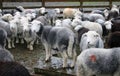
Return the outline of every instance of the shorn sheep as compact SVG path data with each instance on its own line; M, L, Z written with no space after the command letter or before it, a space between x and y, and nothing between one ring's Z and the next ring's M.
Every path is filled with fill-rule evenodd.
M80 47L81 51L82 51L89 48L103 48L104 46L103 41L98 33L94 31L89 31L85 33L84 33L81 38Z
M120 76L120 64L119 66L120 62L120 48L105 49L101 48L89 48L91 49L87 49L82 52L77 58L77 64L76 62L77 66L77 73L76 71L77 76Z
M71 32L73 31L69 29L64 27L56 27L46 26L42 27L44 26L39 26L40 28L38 32L37 33L39 37L40 35L43 46L44 45L46 53L46 57L45 61L49 61L51 56L51 51L52 49L57 51L60 52L61 56L62 54L63 60L63 68L67 67L67 59L68 57L72 57L73 59L73 64L72 62L71 67L74 67L76 61L76 57L75 44L75 36L73 32ZM68 52L68 56L67 54Z

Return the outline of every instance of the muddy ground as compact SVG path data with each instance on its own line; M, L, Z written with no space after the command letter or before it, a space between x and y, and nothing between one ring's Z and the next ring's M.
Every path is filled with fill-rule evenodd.
M35 50L31 51L26 48L26 44L16 44L16 48L12 49L9 49L12 54L14 55L15 61L23 65L28 69L31 74L34 74L34 69L33 69L38 60L41 59L45 58L44 55L45 57L45 52L43 46L40 44L34 45L34 49ZM36 75L39 76L43 76L41 75Z

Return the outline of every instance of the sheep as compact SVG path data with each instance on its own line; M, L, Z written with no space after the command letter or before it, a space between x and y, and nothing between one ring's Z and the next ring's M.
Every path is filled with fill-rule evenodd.
M73 59L73 64L72 62L71 67L74 67L76 59L75 43L75 36L73 32L69 29L64 27L57 27L45 26L41 25L38 32L37 33L38 36L41 37L41 41L45 48L46 54L46 58L45 60L46 62L49 61L49 60L51 56L51 51L52 49L55 50L61 54L63 58L63 66L62 66L63 68L67 67L67 60L68 56L74 58ZM68 52L68 55L67 54Z
M62 26L65 27L66 27L72 30L71 21L72 23L71 19L67 18L69 19L63 19L62 22Z
M82 23L81 19L77 18L74 18L71 23L71 25L74 29L76 26L83 24Z
M4 62L9 61L14 61L14 58L12 54L7 50L5 48L7 36L7 32L2 28L0 28L0 61Z
M7 22L8 22L13 19L13 16L10 14L5 14L0 18L3 20Z
M104 46L103 41L98 33L94 31L89 31L85 33L84 33L81 38L79 45L80 47L81 52L82 51L89 48L94 48L92 47L97 48L103 48Z
M78 25L78 27L77 25L74 29L77 33L77 39L78 39L77 43L79 44L81 42L81 38L83 34L89 31L90 30L86 28Z
M109 34L112 28L112 24L111 20L107 21L101 20L102 19L98 19L94 22L98 22L97 23L101 24L103 31L103 32L102 36L105 37Z
M74 18L74 15L77 10L78 12L78 10L71 8L66 8L63 10L63 14L64 18Z
M18 25L17 27L18 23L18 20L16 19L12 19L14 20L9 21L10 29L12 33L11 40L11 44L14 49L15 47L15 42L14 44L15 38L17 38L17 33L18 35L17 31L18 33Z
M34 43L36 39L36 34L31 30L31 26L33 25L29 24L25 26L23 26L23 34L24 40L25 40L27 44L27 48L30 50L34 50L33 47Z
M100 14L103 16L104 16L104 12L101 10L92 10L91 13L95 14L93 13Z
M119 10L117 6L116 5L112 5L112 7L110 11L108 16L108 20L112 20L110 19L115 18L119 16Z
M38 17L34 20L40 21L43 25L47 25L51 23L49 23L49 18L48 20L46 16L40 16Z
M0 28L0 48L3 48L4 49L6 44L7 34L7 33L4 29Z
M25 8L21 6L17 6L15 9L19 12L20 12L24 15L28 13L31 13L32 15L32 13L36 15L36 16L40 16L45 14L46 12L46 11L45 7L43 7L36 9L23 9Z
M22 17L21 23L23 24L21 25L23 30L23 31L22 35L24 40L25 40L27 44L27 48L30 50L33 50L33 45L36 39L36 35L31 31L31 26L33 25L29 24L29 23L28 19L26 17Z
M119 66L120 62L120 48L113 48L109 49L101 48L89 48L91 49L87 49L82 52L81 53L77 58L76 67L77 65L77 70L76 72L77 76L120 76L120 64Z
M107 47L112 48L116 47L120 47L120 31L115 31L117 32L110 33L110 35L108 37L107 43Z
M60 9L56 8L55 9L49 10L48 10L46 15L49 20L49 23L52 25L54 25L55 21L60 14Z
M11 45L11 40L13 32L12 32L10 28L10 24L7 24L9 23L2 20L0 20L0 28L3 28L7 33L7 39L8 45L7 46L9 49L13 47L15 47Z
M0 76L31 76L27 69L22 65L16 62L0 62L0 69L1 67L0 72Z
M87 13L89 14L84 13L82 16L82 20L85 21L89 21L94 22L98 19L100 19L105 20L105 19L101 14L91 13Z
M101 38L103 33L102 27L99 23L87 21L81 21L81 19L76 18L76 20L75 18L71 24L73 27L74 28L79 25L84 27L92 31L95 31L100 34Z

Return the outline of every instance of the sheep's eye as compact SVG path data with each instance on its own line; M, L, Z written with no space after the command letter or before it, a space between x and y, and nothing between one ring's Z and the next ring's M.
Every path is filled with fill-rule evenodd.
M86 33L84 36L85 37L87 37Z

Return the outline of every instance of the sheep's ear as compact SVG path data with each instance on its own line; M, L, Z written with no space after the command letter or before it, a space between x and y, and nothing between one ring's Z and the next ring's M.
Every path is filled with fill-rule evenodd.
M79 11L84 12L83 9L84 8L79 8Z
M104 45L103 41L99 36L99 40L96 47L99 48L104 48Z

